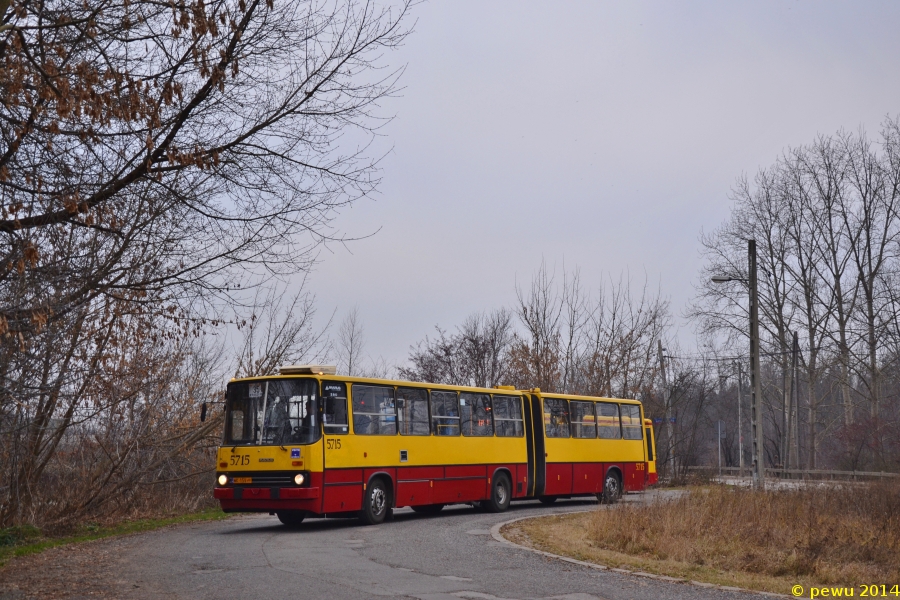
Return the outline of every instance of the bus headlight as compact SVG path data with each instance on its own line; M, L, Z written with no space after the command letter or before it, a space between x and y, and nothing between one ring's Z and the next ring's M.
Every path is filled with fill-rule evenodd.
M218 484L220 487L224 487L228 483L228 479L227 475L223 474L222 474L218 476L217 480Z
M294 476L294 480L295 484L299 486L303 484L305 480L305 478L303 474L299 474L299 473Z

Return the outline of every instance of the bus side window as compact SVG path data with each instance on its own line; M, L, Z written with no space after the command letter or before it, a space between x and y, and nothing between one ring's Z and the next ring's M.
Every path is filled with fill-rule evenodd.
M623 439L638 440L642 439L642 429L640 407L636 405L624 404L620 405L622 417L622 423Z
M458 397L456 392L446 391L433 391L430 393L431 399L431 410L434 435L445 436L458 436L460 432L460 423Z
M596 406L598 422L598 437L602 439L621 439L621 430L619 414L619 405L614 403L598 402Z
M646 438L648 462L651 462L655 460L654 456L652 439L653 440L652 432L649 425L646 428Z
M349 428L347 406L347 401L346 384L338 382L333 382L327 381L322 384L324 403L324 411L323 415L325 434L348 434Z
M585 401L573 401L570 402L572 422L572 431L573 437L580 438L588 438L592 439L597 437L596 424L594 412L593 402Z
M521 398L512 396L498 396L494 395L492 400L493 414L495 430L498 437L522 437L524 434L524 426L521 403Z
M461 428L464 436L493 436L493 424L491 402L490 396L486 394L479 394L462 392L460 396L460 408Z
M372 435L393 435L397 434L394 395L393 387L351 384L353 418L353 428L355 434Z
M430 435L429 425L427 391L423 389L398 387L396 393L397 401L398 423L401 435Z
M570 437L569 412L568 403L565 399L544 398L544 420L546 433L547 437L556 438L566 438Z

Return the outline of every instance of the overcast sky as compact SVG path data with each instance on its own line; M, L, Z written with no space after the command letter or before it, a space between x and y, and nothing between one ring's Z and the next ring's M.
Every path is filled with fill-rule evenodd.
M334 224L347 235L378 234L325 253L310 281L317 295L320 314L337 309L336 325L355 304L366 330L367 352L395 364L405 362L410 346L440 325L451 330L471 313L514 303L516 283L527 284L543 259L558 272L578 265L588 288L626 271L638 285L646 277L669 297L676 317L692 296L700 263L698 235L719 225L729 214L728 196L736 178L770 165L783 149L812 141L816 135L863 127L875 135L884 116L900 114L900 34L900 2L677 2L472 2L434 0L415 7L416 27L403 49L387 57L393 65L406 65L402 94L384 105L395 118L382 132L391 149L382 164L382 185L375 201L363 201L344 211ZM682 345L693 343L690 328L679 318Z

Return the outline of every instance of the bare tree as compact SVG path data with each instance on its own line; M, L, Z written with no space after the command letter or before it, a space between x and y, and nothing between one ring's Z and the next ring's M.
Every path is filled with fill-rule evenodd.
M879 352L881 345L878 334L883 316L885 298L879 293L885 288L881 285L886 270L899 256L900 224L897 211L900 206L900 191L896 174L891 172L893 165L886 165L873 150L863 132L852 138L844 138L847 143L844 149L847 161L849 183L856 200L851 210L841 212L847 228L855 233L856 244L851 245L851 253L862 296L861 311L857 313L864 327L865 366L866 376L862 379L866 386L872 420L878 420L881 393L880 384ZM898 124L892 123L887 128L896 130Z
M882 467L889 463L887 434L897 402L885 407L882 399L896 397L885 392L886 368L892 369L893 317L897 310L893 283L900 261L900 220L898 216L898 121L888 119L883 127L879 152L863 133L819 137L813 144L789 150L771 167L760 171L751 185L743 177L735 188L732 218L712 235L701 238L708 262L703 272L698 298L689 313L704 332L721 336L732 343L742 337L746 322L743 285L717 286L709 282L709 275L729 274L737 281L745 279L741 248L749 237L756 239L764 276L760 277L761 325L767 334L763 336L765 400L771 417L768 430L770 456L782 464L791 434L786 430L788 365L787 333L802 328L806 346L800 357L806 388L808 465L817 466L824 440L833 464L843 462L857 467L862 460ZM854 406L867 406L864 417ZM775 389L782 402L773 402Z
M365 345L364 328L359 318L358 307L354 307L343 320L338 331L337 350L341 371L350 376L358 376L361 368L362 355Z
M83 467L89 485L81 503L55 502L79 515L134 490L149 469L173 464L172 453L190 453L215 424L199 425L194 405L222 392L199 384L184 385L203 394L172 397L169 392L193 371L185 368L203 331L222 324L223 305L246 295L246 282L307 271L317 247L335 235L330 224L337 210L370 193L378 183L377 160L368 146L382 120L378 103L392 95L400 70L384 70L383 53L403 41L406 2L393 7L349 0L324 3L241 0L70 3L14 0L0 2L0 462L0 526L33 518L47 509L43 494L68 466ZM270 372L281 362L321 349L325 339L311 331L312 297L298 295L285 304L295 315L278 313L279 295L262 300L263 312L250 315L238 368L242 374ZM68 464L60 457L83 457Z
M477 313L469 316L460 327L456 339L459 366L464 378L472 385L483 387L490 387L507 384L508 372L507 356L512 339L512 314L506 309L502 308L485 314Z
M851 315L855 312L859 288L857 279L847 280L847 269L855 239L846 227L846 221L841 217L851 196L847 183L847 171L841 146L846 145L829 137L821 137L806 151L794 151L797 166L807 181L807 192L801 200L803 212L811 227L805 234L810 243L818 247L818 260L810 260L821 288L814 296L817 309L827 316L822 330L827 339L816 342L810 337L810 358L807 365L811 365L828 339L834 345L840 373L838 383L841 393L844 423L848 426L853 423L853 409L850 378L851 370L851 346L849 331ZM817 420L814 407L820 403L813 398L813 390L816 386L816 375L809 366L807 374L810 397L810 464L815 464ZM810 316L813 312L813 306L807 306L806 311Z
M517 287L517 304L514 310L502 309L485 314L477 313L467 318L454 335L438 327L436 339L427 338L412 348L409 359L412 366L400 369L402 376L415 380L482 386L509 384L528 389L536 387L548 392L629 397L644 397L654 392L653 380L658 368L655 358L656 343L671 324L667 301L649 291L645 283L640 295L633 294L630 280L622 279L608 287L601 287L595 301L584 292L578 270L563 274L560 288L543 262L526 291ZM522 328L516 331L513 321L515 313Z
M411 349L409 360L411 366L398 369L400 376L408 380L485 387L510 384L510 351L513 341L512 316L508 309L501 309L486 313L476 313L468 317L452 336L437 326L437 339L427 338Z
M514 379L524 385L538 381L542 390L607 396L636 397L650 390L658 367L654 357L656 342L671 324L667 302L657 293L652 295L645 284L639 296L632 293L631 281L624 278L601 287L594 298L583 291L579 271L563 274L561 288L557 288L547 266L543 263L537 272L527 293L517 289L518 304L517 313L525 331L514 343L512 353Z
M392 379L396 378L396 367L387 361L384 357L379 355L377 358L369 357L368 363L363 367L359 373L360 377L376 378L381 379Z
M806 376L808 419L808 468L815 468L817 451L817 431L819 420L819 410L824 398L817 390L817 384L827 366L822 364L822 349L829 336L829 326L836 322L834 318L837 296L830 292L819 264L833 258L825 249L817 215L820 211L821 190L830 191L834 183L834 175L827 166L831 157L826 145L817 149L825 152L825 172L820 172L821 165L808 159L811 153L813 160L822 155L815 152L793 152L786 156L783 175L788 237L795 259L787 263L788 273L796 283L791 301L797 308L804 328L808 351L799 357Z
M245 270L288 273L306 269L316 246L328 238L333 211L374 190L376 162L365 151L338 143L351 130L372 133L377 105L393 91L399 70L378 74L382 52L402 42L405 3L393 8L350 0L321 3L244 0L181 1L161 4L147 0L81 3L17 0L0 6L0 234L0 317L2 328L25 338L42 325L102 296L140 298L156 289L154 300L198 310L198 300L231 292Z
M554 284L554 275L548 271L547 264L543 262L532 279L530 289L523 290L517 286L516 290L517 300L516 313L525 330L524 336L517 338L512 354L513 367L519 386L537 387L545 391L561 391L561 336L560 325L564 307L563 299Z
M269 289L263 297L257 296L249 316L238 321L237 326L243 333L243 339L238 354L234 377L262 376L276 373L279 366L289 363L315 362L327 356L330 346L326 336L331 320L321 328L315 328L315 297L302 288L285 302L286 291L274 287Z
M658 371L656 352L657 342L663 338L671 324L668 301L663 299L659 291L651 292L646 281L642 287L639 295L634 294L630 280L621 276L618 281L600 288L596 301L589 304L588 321L585 330L579 367L579 388L582 393L624 397L638 397L650 393Z
M190 369L190 364L219 362L217 349L204 348L186 327L178 331L161 322L159 317L119 312L121 308L109 302L94 312L71 311L66 319L54 320L41 330L38 340L24 350L3 348L4 401L0 406L0 454L3 466L0 472L0 526L24 522L64 522L98 510L134 491L135 486L165 472L170 473L191 456L190 449L207 435L211 428L198 426L199 406L219 395L220 386L211 387L210 381L224 375L219 369Z
M458 363L458 344L454 336L448 335L446 331L436 326L437 338L433 340L427 336L410 349L409 361L410 367L401 367L399 371L400 377L411 381L423 381L459 385L465 385L464 376Z

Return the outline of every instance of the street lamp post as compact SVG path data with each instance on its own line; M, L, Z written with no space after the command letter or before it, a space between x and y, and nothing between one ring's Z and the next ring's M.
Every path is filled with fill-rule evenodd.
M742 478L744 474L743 436L742 429L742 410L743 388L743 371L741 361L737 361L738 379L738 430L739 452L739 473Z
M762 399L760 375L759 340L758 303L756 242L752 238L748 243L748 257L749 279L724 276L712 276L712 281L716 283L723 283L731 281L740 281L748 283L749 291L750 335L750 370L751 404L752 456L752 484L754 489L765 490L765 479L763 459L764 444L762 410Z

